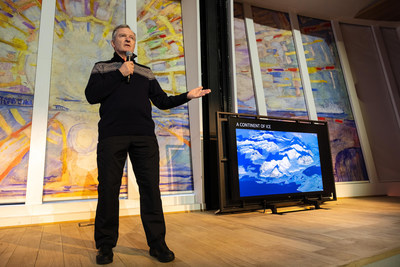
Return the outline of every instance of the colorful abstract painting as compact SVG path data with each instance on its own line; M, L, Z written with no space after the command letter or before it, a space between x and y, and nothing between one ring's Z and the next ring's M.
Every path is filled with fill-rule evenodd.
M41 11L41 5L39 1L6 0L0 2L0 203L25 202L28 163L30 146L30 137L36 69L39 27Z
M110 59L114 51L110 44L112 31L115 26L125 23L125 1L110 1L102 0L88 1L82 0L70 1L56 0L56 6L51 78L49 109L49 117L47 139L45 176L43 201L70 199L97 198L97 169L96 160L98 111L99 105L89 105L85 98L84 91L91 71L95 62ZM127 173L125 168L121 193L122 197L127 195Z
M138 62L151 68L164 91L170 95L176 95L187 91L182 24L181 1L145 0L138 0L137 3L137 36ZM162 111L153 106L153 118L156 124L156 134L159 142L160 152L160 187L162 192L181 191L193 190L193 183L191 163L189 117L187 104L171 109Z
M257 114L253 85L251 66L245 26L243 10L243 5L235 2L234 5L234 31L235 53L236 79L237 95L237 99L238 113Z
M331 142L332 158L335 178L335 182L361 181L368 180L368 177L356 127L338 54L335 42L331 22L312 18L299 16L299 21L302 35L302 39L317 113L319 120L327 120L328 124Z
M257 45L263 83L265 102L268 116L308 118L303 91L292 33L289 18L287 13L252 7L252 11Z

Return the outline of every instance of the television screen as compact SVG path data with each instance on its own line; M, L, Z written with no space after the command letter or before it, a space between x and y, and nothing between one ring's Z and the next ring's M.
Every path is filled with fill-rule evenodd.
M262 130L244 129L236 128L236 135L239 187L240 197L245 197L280 194L323 191L323 185L318 142L318 137L316 133Z
M327 123L315 121L283 119L256 119L232 117L229 120L229 148L230 176L228 189L232 198L245 200L255 199L274 200L292 200L296 199L335 196L335 191L329 137Z

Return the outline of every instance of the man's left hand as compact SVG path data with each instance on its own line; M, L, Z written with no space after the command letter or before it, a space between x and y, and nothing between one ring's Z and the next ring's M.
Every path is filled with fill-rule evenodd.
M188 92L187 97L189 99L199 98L204 96L210 93L212 91L209 89L203 89L203 87L201 86L196 88L195 88L191 90Z

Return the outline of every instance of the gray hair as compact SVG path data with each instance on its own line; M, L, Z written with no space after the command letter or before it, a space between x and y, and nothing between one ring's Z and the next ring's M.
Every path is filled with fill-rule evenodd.
M113 31L112 34L112 40L115 40L116 36L116 33L118 29L125 28L131 29L129 25L125 24L121 24L117 26L116 26ZM134 32L134 34L136 38L136 34Z

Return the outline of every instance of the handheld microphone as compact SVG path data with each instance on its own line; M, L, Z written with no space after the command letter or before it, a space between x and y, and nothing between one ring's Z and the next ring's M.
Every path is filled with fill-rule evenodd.
M126 61L131 61L132 59L133 53L129 51L126 52L126 58L127 56ZM129 84L130 80L130 73L127 77L127 81Z

